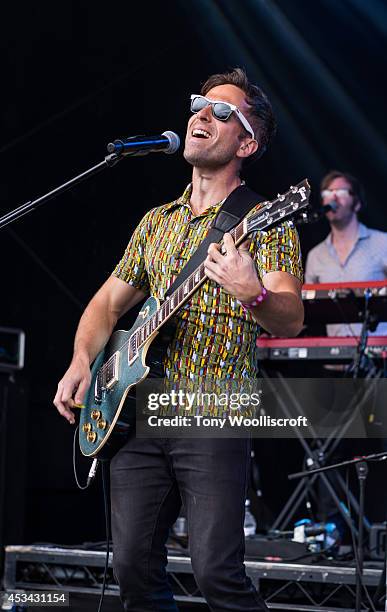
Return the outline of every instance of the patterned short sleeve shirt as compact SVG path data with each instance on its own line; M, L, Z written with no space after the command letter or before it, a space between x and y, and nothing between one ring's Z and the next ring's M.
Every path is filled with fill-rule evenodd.
M207 280L190 298L176 316L176 332L168 348L164 362L166 377L172 381L206 377L241 378L254 377L257 373L257 357L256 340L259 334L259 326L250 313L244 311L239 302L211 280ZM191 184L179 199L151 210L146 214L134 232L121 260L112 274L136 288L163 300L169 287L205 237L222 203L215 204L199 215L194 215L190 206ZM302 282L303 276L298 233L290 223L285 222L276 228L267 232L257 232L250 244L250 253L255 262L259 278L272 271L283 271L293 275Z

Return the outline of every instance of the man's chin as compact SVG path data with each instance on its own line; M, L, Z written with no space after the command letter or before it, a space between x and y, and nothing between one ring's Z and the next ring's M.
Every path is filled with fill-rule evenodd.
M349 225L351 221L351 218L343 218L337 217L332 215L332 218L328 219L331 226L333 226L337 229L343 229Z
M198 152L188 152L184 151L183 155L186 161L193 166L197 167L201 167L201 168L210 166L208 158Z
M216 169L226 165L230 162L230 158L224 159L214 159L206 152L195 150L197 151L191 151L186 148L184 151L183 155L186 161L194 167L201 168Z

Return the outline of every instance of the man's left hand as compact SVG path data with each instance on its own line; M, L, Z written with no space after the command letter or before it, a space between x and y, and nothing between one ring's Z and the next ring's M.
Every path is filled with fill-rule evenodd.
M262 293L262 286L259 280L255 264L249 252L249 241L244 242L237 250L231 234L227 233L224 236L224 242L225 254L222 254L220 245L213 243L209 246L207 259L204 262L205 272L208 278L216 282L228 293L241 302L250 303Z

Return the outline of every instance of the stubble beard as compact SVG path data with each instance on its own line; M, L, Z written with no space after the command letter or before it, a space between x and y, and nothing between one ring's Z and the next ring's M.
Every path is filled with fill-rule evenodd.
M186 161L195 167L202 168L217 169L227 165L235 158L235 152L228 150L216 150L209 151L196 149L191 151L186 145L185 147L183 155Z
M356 216L356 213L353 213L353 214L345 216L344 218L333 218L329 220L330 224L339 230L344 230L351 222L353 218L353 216Z

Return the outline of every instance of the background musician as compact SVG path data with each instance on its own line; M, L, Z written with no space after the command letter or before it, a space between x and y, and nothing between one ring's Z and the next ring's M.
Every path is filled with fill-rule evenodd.
M323 205L334 203L336 208L326 214L331 230L326 239L312 249L307 255L305 277L305 283L333 283L349 281L371 281L387 279L387 233L367 227L359 221L358 215L365 207L365 194L361 182L349 173L332 170L321 181L321 200ZM375 440L342 438L328 461L337 462L355 455L379 451ZM319 510L321 519L335 522L343 536L345 532L345 525L323 484L319 483ZM327 336L360 336L363 323L342 322L342 323L327 325ZM342 414L342 408L347 402L335 391L329 398L324 400L338 415ZM324 366L331 377L342 377L347 370L347 366L330 364ZM387 322L377 324L376 330L368 332L375 335L387 335ZM330 477L333 486L338 487L333 473ZM352 398L348 397L348 406Z
M358 215L365 205L364 189L359 180L349 173L332 170L321 180L321 196L322 204L336 203L336 210L329 211L326 215L331 231L325 240L313 248L308 254L306 262L305 283L327 283L332 282L382 280L387 278L387 233L367 227L359 222ZM359 335L361 331L361 323L344 323L327 325L327 333L331 336L342 336ZM374 333L376 335L387 335L387 323L380 323Z

